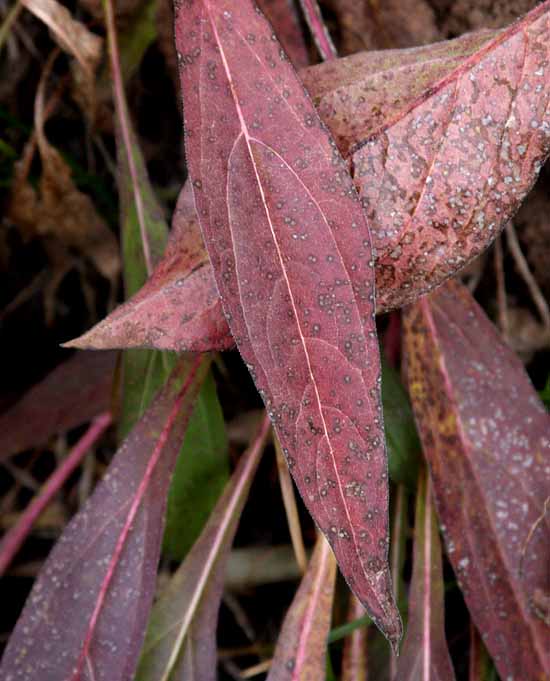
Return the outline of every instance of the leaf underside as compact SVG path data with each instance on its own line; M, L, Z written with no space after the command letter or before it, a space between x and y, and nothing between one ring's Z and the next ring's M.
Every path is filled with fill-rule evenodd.
M393 599L387 561L388 539L388 481L380 396L380 365L374 318L374 272L367 226L347 168L265 19L251 2L182 2L176 17L176 38L185 111L187 159L201 225L231 332L263 398L304 501L333 548L345 578L391 641L400 639L401 624Z

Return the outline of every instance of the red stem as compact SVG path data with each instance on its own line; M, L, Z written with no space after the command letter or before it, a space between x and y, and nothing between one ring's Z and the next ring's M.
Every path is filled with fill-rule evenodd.
M15 526L7 532L0 544L0 577L5 572L27 537L37 519L49 504L68 478L79 465L84 457L113 421L110 413L104 412L94 419L86 432L72 449L69 454L47 481L43 489L23 512Z
M301 5L311 32L322 59L326 61L337 58L337 52L324 22L317 0L301 0Z

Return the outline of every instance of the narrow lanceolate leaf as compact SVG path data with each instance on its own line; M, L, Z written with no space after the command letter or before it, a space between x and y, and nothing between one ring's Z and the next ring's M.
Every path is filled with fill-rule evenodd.
M56 368L40 382L34 386L14 405L0 416L0 460L29 448L45 444L51 437L87 422L100 413L110 409L112 383L116 360L115 353L89 353L79 352Z
M437 521L433 507L431 484L425 469L419 476L416 504L414 543L413 570L409 606L408 624L402 653L399 659L395 681L452 681L455 677L445 637L444 612L444 587L442 573L441 547Z
M176 46L179 52L186 128L187 156L201 226L232 335L262 395L301 494L312 515L332 545L345 578L393 643L400 638L400 620L393 601L388 565L388 486L380 394L380 361L374 321L374 272L367 226L347 169L264 17L249 0L201 1L180 3L176 20Z
M440 284L488 246L521 203L548 153L550 79L545 77L550 31L548 1L513 27L497 33L484 31L443 43L413 49L364 53L301 70L299 74L347 161L368 216L376 251L375 257L377 313L401 306ZM135 300L128 303L74 344L80 347L126 347L130 328L132 345L165 348L222 349L232 344L222 312L210 264L206 261L187 275L176 267L170 268ZM147 310L147 323L140 311Z
M336 562L328 544L323 536L319 535L316 546L306 573L295 596L285 619L277 644L272 665L267 680L272 681L306 681L325 678L327 641L332 615L332 610L336 572Z
M509 220L531 187L550 149L550 124L548 63L550 58L550 4L547 0L518 23L500 33L463 61L450 73L431 85L412 106L397 110L363 142L350 150L350 160L354 168L354 178L367 214L378 256L378 266L385 271L385 288L390 292L387 304L410 300L438 285L482 252Z
M424 449L430 465L438 514L443 528L448 553L474 623L479 630L502 678L539 679L550 673L549 631L536 608L536 595L550 592L550 546L547 540L550 520L545 508L550 482L550 419L516 356L509 350L466 289L455 282L449 282L440 292L423 299L407 312L405 319L405 343L407 351L409 387Z
M345 640L342 661L342 670L341 681L367 681L368 664L367 655L367 649L368 627L365 626L356 628ZM348 620L352 622L364 616L364 609L361 603L351 594L350 604L349 609Z
M269 420L265 418L252 445L240 460L239 464L198 540L184 562L172 578L153 609L138 671L136 681L166 681L170 680L215 681L217 661L215 624L222 595L227 561L240 516L269 431Z
M27 681L129 681L133 677L154 593L167 491L173 467L199 387L209 364L198 358L193 360L181 360L168 383L118 451L105 477L83 509L71 522L50 555L37 579L5 652L0 671L1 679L23 678Z

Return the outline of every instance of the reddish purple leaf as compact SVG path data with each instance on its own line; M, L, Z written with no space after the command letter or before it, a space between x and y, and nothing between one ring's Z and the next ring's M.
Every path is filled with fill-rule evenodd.
M401 624L393 600L388 563L388 481L380 393L380 363L374 316L374 272L367 226L347 168L266 21L251 1L181 2L176 19L176 45L179 55L186 127L187 159L202 229L231 332L263 398L304 501L332 545L345 578L394 645L400 638Z
M116 353L87 353L79 352L56 368L44 379L29 390L19 401L0 417L0 460L23 450L45 444L52 436L69 430L89 421L98 414L110 408L112 382L116 359Z
M414 49L366 53L301 70L300 75L340 148L346 156L370 220L375 246L377 312L384 312L417 298L457 271L488 246L523 199L548 152L548 110L549 80L543 77L550 35L547 2L513 27L497 33L485 31L447 42ZM216 302L216 289L209 262L194 268L188 282L175 265L153 280L135 302L131 301L73 344L77 347L137 347L221 349L232 345L220 306ZM493 59L507 79L510 89L494 79ZM521 75L515 63L525 55L525 67ZM175 293L175 282L182 287Z
M65 343L66 347L91 348L95 349L148 347L163 350L192 351L202 352L212 349L227 349L235 345L224 316L213 276L198 224L191 187L187 182L181 191L173 218L172 229L165 255L144 286L127 302L120 306L104 320L78 339Z
M306 573L295 596L285 619L277 644L272 665L266 681L300 681L319 680L325 678L327 641L332 615L332 610L336 572L336 562L328 544L323 536L319 535L316 546Z
M445 637L444 608L444 588L442 570L441 548L438 526L433 507L431 483L425 469L419 477L416 501L416 509L414 543L413 570L408 612L409 616L402 654L398 662L395 681L453 681L455 677Z
M437 286L481 253L492 241L517 209L530 188L550 150L550 125L548 64L550 59L550 4L548 0L528 14L524 19L503 31L460 64L453 72L431 85L413 105L398 110L363 142L350 150L355 182L360 191L371 229L379 267L384 273L382 288L388 292L387 305L402 304Z
M54 548L37 579L5 652L0 671L0 678L7 680L23 678L27 681L128 681L133 678L154 592L168 486L198 390L209 365L208 361L198 359L180 361L168 382L120 448L105 477L83 509L71 522Z
M520 362L504 343L466 288L450 281L441 291L419 301L405 316L405 342L407 353L409 387L425 453L430 465L438 513L444 532L448 554L472 617L503 679L541 679L550 673L550 632L535 608L536 593L550 593L550 545L548 541L549 516L544 510L550 487L550 420Z

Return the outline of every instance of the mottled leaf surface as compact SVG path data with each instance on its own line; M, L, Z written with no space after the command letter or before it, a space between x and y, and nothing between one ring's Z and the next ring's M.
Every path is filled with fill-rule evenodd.
M306 681L325 678L327 639L331 623L336 571L336 563L332 552L324 537L320 534L306 573L287 613L277 644L272 665L267 680L272 681Z
M412 106L394 110L391 117L349 153L355 180L368 218L379 267L384 272L382 289L388 291L387 305L401 304L438 285L481 253L492 241L517 209L532 185L550 149L550 125L548 64L550 56L550 3L544 2L516 24L500 33L465 60L453 71L429 87Z
M161 350L192 351L200 352L215 349L227 349L235 345L222 310L213 275L204 246L197 219L191 186L188 182L181 191L174 216L172 229L166 250L161 262L142 288L126 303L120 306L103 321L80 338L66 345L72 347L101 349L112 348L155 348Z
M45 444L52 436L69 430L89 421L98 414L110 408L112 383L116 360L116 353L91 353L79 352L57 367L41 381L30 389L21 399L0 416L0 460L23 450Z
M270 428L269 420L265 418L254 441L239 463L198 540L162 593L153 609L138 671L136 681L164 681L180 679L184 681L215 681L217 664L216 633L215 625L222 596L227 560L240 517Z
M536 593L550 593L550 545L548 541L549 518L544 508L550 490L550 419L529 380L520 361L504 343L464 286L449 281L439 292L421 300L407 312L405 319L405 345L407 350L409 387L425 453L430 465L438 514L443 528L447 551L475 625L484 635L484 641L502 678L538 679L548 675L550 668L550 631L537 614Z
M387 559L388 537L388 481L380 395L380 361L374 321L374 272L367 225L346 167L269 26L252 2L225 1L214 4L208 0L181 3L176 19L176 46L179 52L186 130L187 159L202 229L231 332L263 398L304 501L334 549L343 574L383 631L394 643L400 638L400 622L393 600Z
M181 360L168 383L119 449L106 475L84 507L73 519L52 551L34 585L5 652L0 669L0 678L6 681L21 679L28 681L130 681L133 677L154 593L168 484L197 392L208 367L208 361Z
M413 49L362 53L301 70L299 74L346 159L367 213L375 248L376 310L381 313L412 301L458 271L490 244L528 192L548 152L548 110L549 80L545 77L549 27L547 2L513 27L499 32L481 31L455 40ZM129 302L77 342L79 347L113 347L144 346L161 348L226 349L232 342L222 313L210 264L206 261L188 274L173 266L168 277L159 277L138 297L139 306ZM180 288L176 294L173 286L179 281Z
M399 659L395 681L453 681L455 677L445 637L444 596L441 549L438 525L433 506L430 481L424 469L419 477L416 499L416 507L413 560L413 571L409 598L408 623L402 653Z

